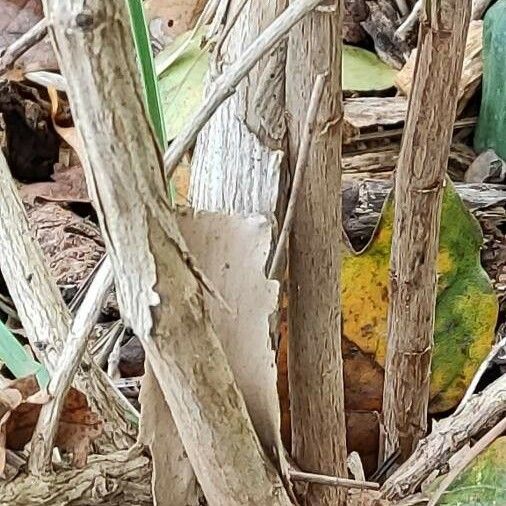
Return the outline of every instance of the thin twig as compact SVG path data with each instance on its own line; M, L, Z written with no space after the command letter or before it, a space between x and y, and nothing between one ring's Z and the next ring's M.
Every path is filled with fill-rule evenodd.
M502 324L500 327L498 332L499 340L492 348L487 356L478 369L464 396L456 409L455 414L459 413L472 396L480 380L492 361L498 354L501 351L506 347L506 324Z
M44 38L47 32L47 27L46 20L42 19L14 42L6 48L0 58L0 75L12 68L15 62L27 51L37 43Z
M361 481L338 477L311 473L308 473L295 470L290 470L289 473L291 480L313 483L323 485L355 489L379 490L379 484L374 482L365 481Z
M453 482L464 469L470 463L502 434L506 429L506 418L503 418L500 422L483 436L461 459L442 481L436 491L432 496L427 506L435 506L446 491Z
M426 438L420 442L412 456L391 475L382 487L383 498L392 501L404 498L414 493L434 469L438 469L445 465L451 457L482 430L491 426L506 416L506 375L503 375L481 392L472 396L459 414L454 414L440 421Z
M285 217L269 273L269 278L272 278L279 274L282 267L286 243L292 227L298 196L301 190L310 150L313 141L315 125L326 78L325 74L319 74L316 78L314 83L307 114L305 120L297 158L292 188L288 203Z
M411 12L395 32L395 35L402 40L406 39L408 35L412 32L419 18L420 13L422 9L423 0L417 0L416 4L413 7Z
M168 179L172 175L184 153L190 148L195 141L199 132L222 103L235 92L235 88L261 58L280 41L295 24L322 2L322 0L296 0L277 18L271 23L230 67L214 82L214 89L180 134L176 138L164 155L164 166Z
M395 2L401 15L404 16L405 16L408 14L409 10L406 0L395 0Z
M74 376L78 369L85 351L88 338L97 320L113 277L111 261L107 257L100 267L88 289L72 323L70 332L65 342L61 359L49 384L48 390L52 400L42 407L32 439L31 452L29 462L29 469L32 474L38 476L48 473L51 468L52 451L58 428L58 423L66 395L72 383Z

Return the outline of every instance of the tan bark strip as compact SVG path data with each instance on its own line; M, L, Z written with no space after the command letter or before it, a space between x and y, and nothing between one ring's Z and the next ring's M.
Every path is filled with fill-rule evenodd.
M0 75L10 69L21 56L38 42L43 39L47 32L47 28L45 19L42 19L3 51L3 52L0 56Z
M146 116L125 3L73 0L63 3L58 0L47 0L46 12L61 68L68 84L72 112L90 162L85 165L88 186L98 214L113 267L121 313L143 344L148 359L169 407L195 473L210 505L242 505L255 504L288 505L290 501L277 473L265 457L221 346L211 324L203 298L203 288L169 206L162 182L162 163L154 136Z
M42 407L32 439L29 467L30 472L37 476L51 472L52 451L58 428L58 423L65 398L84 355L88 339L96 323L110 286L112 282L112 267L108 258L105 259L100 268L94 277L77 311L71 327L70 332L65 341L61 358L48 386L48 392L51 397L50 401Z
M39 359L53 375L59 362L64 343L71 329L72 317L45 262L41 248L33 238L29 223L6 162L4 155L0 151L0 267L7 285L32 348ZM101 414L108 423L106 432L109 436L108 445L118 449L126 449L135 441L136 427L136 416L135 411L110 382L105 374L89 358L85 358L84 367L76 376L76 386L88 396L88 400L94 409Z
M424 4L425 21L421 24L416 67L416 75L410 99L407 118L397 167L395 193L395 211L391 263L391 291L389 313L388 343L383 400L386 438L385 449L387 457L400 447L402 460L406 460L426 432L436 295L436 260L439 238L439 226L443 189L457 104L457 91L460 78L471 8L470 0L446 0L436 3Z
M70 504L74 506L97 506L106 504L110 506L152 506L153 502L150 488L150 478L151 472L149 459L144 456L133 455L125 450L104 456L92 456L87 466L82 469L60 470L56 473L46 477L20 476L9 482L0 482L0 506L66 506Z
M481 431L494 425L506 415L506 375L504 375L479 394L475 394L467 403L459 414L450 416L436 424L432 432L419 443L415 451L411 456L383 485L382 490L385 499L396 500L406 497L415 492L432 471L442 468L454 454Z
M308 472L346 477L346 456L340 321L340 303L341 181L341 143L343 116L341 93L341 46L342 2L331 2L323 12L313 12L292 29L289 35L286 77L286 98L289 121L290 165L294 168L312 88L317 75L326 74L327 78L317 117L314 139L301 192L304 198L299 201L289 245L290 286L289 376L291 397L293 442L292 455L298 466ZM304 499L307 504L332 505L343 504L344 495L340 489L310 485Z
M166 174L170 177L184 154L194 143L200 131L221 104L234 93L237 86L259 60L283 38L289 30L307 14L320 4L324 0L296 0L277 18L272 22L230 67L227 72L223 74L215 81L213 90L201 107L194 115L182 132L178 135L164 155L164 163Z

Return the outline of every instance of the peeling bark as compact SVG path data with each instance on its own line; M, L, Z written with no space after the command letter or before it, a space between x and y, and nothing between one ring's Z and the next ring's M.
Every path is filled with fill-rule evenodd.
M436 268L443 189L458 98L458 92L471 9L471 0L445 0L436 4L429 2L424 4L424 21L421 22L414 84L410 98L406 123L397 168L395 192L395 214L393 232L391 262L391 291L389 313L388 345L383 399L386 440L385 444L386 456L400 448L402 461L407 459L426 432L437 285Z
M236 93L222 105L199 135L192 162L190 193L191 204L195 209L230 213L273 213L277 205L277 192L286 131L284 113L284 69L286 54L286 44L282 43L269 54L262 59L238 87ZM246 4L223 44L220 53L214 56L216 68L226 70L227 64L235 62L241 54L286 6L287 0L250 0ZM230 0L227 19L231 24L243 0ZM215 76L211 75L210 87Z
M303 471L346 477L346 455L342 357L341 350L339 278L340 274L341 209L341 138L342 134L341 55L342 2L326 2L320 11L309 15L290 32L288 45L286 98L289 121L290 167L295 166L304 120L315 78L319 74L327 74L327 81L321 102L314 134L315 138L309 158L289 245L290 294L289 317L289 374L292 416L292 456ZM343 504L344 496L340 489L310 484L304 499L306 504L330 505Z
M142 342L148 359L169 407L195 473L210 505L289 505L290 501L277 473L263 452L222 348L210 322L202 291L210 288L196 268L180 234L163 189L162 162L155 137L146 117L126 9L124 2L104 2L97 0L72 0L62 3L57 0L46 0L46 12L62 71L67 81L72 112L89 158L86 168L87 183L97 211L115 275L119 303L123 317Z

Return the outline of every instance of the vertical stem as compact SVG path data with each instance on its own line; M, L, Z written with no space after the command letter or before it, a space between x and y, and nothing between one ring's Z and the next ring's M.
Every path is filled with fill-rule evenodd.
M156 133L159 142L162 149L166 149L166 137L165 126L155 71L153 57L150 44L150 40L143 8L142 0L127 0L132 27L133 36L137 54L138 65L141 71L142 81L146 97L146 102L150 120Z
M289 375L292 412L292 455L303 471L344 476L346 455L340 308L341 173L342 100L341 93L341 52L342 2L337 1L308 16L292 30L289 37L286 76L286 96L289 124L290 164L293 170L312 88L318 74L326 74L327 78L314 131L314 140L290 238L289 251L290 287ZM345 503L343 493L338 489L311 484L304 499L306 504L332 505Z
M386 437L385 446L387 456L397 449L401 449L401 459L405 460L412 452L417 443L426 433L435 309L437 290L436 267L443 188L457 103L457 91L460 78L471 8L471 0L443 0L437 2L426 0L423 9L414 82L410 98L409 109L397 168L395 190L395 213L391 261L391 287L388 334L388 345L383 399Z

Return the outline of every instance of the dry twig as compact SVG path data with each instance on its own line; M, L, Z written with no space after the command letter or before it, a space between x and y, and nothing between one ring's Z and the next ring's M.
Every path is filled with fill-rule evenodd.
M109 288L112 283L112 267L110 261L106 258L91 283L77 312L64 345L62 356L47 389L52 399L42 407L32 439L31 452L29 463L29 469L32 474L39 476L48 473L51 469L52 450L58 427L59 419L68 390L79 367L86 348L86 344L96 322Z
M310 149L313 141L316 119L322 95L324 89L326 76L320 73L316 79L313 88L299 148L295 170L293 183L281 232L278 241L269 273L269 278L273 279L281 270L286 249L286 243L292 227L293 219L296 208L298 196L301 190L308 159Z
M38 42L43 39L47 32L47 27L46 20L42 19L14 42L6 48L0 58L0 75L12 68L17 59L21 57L21 56Z

